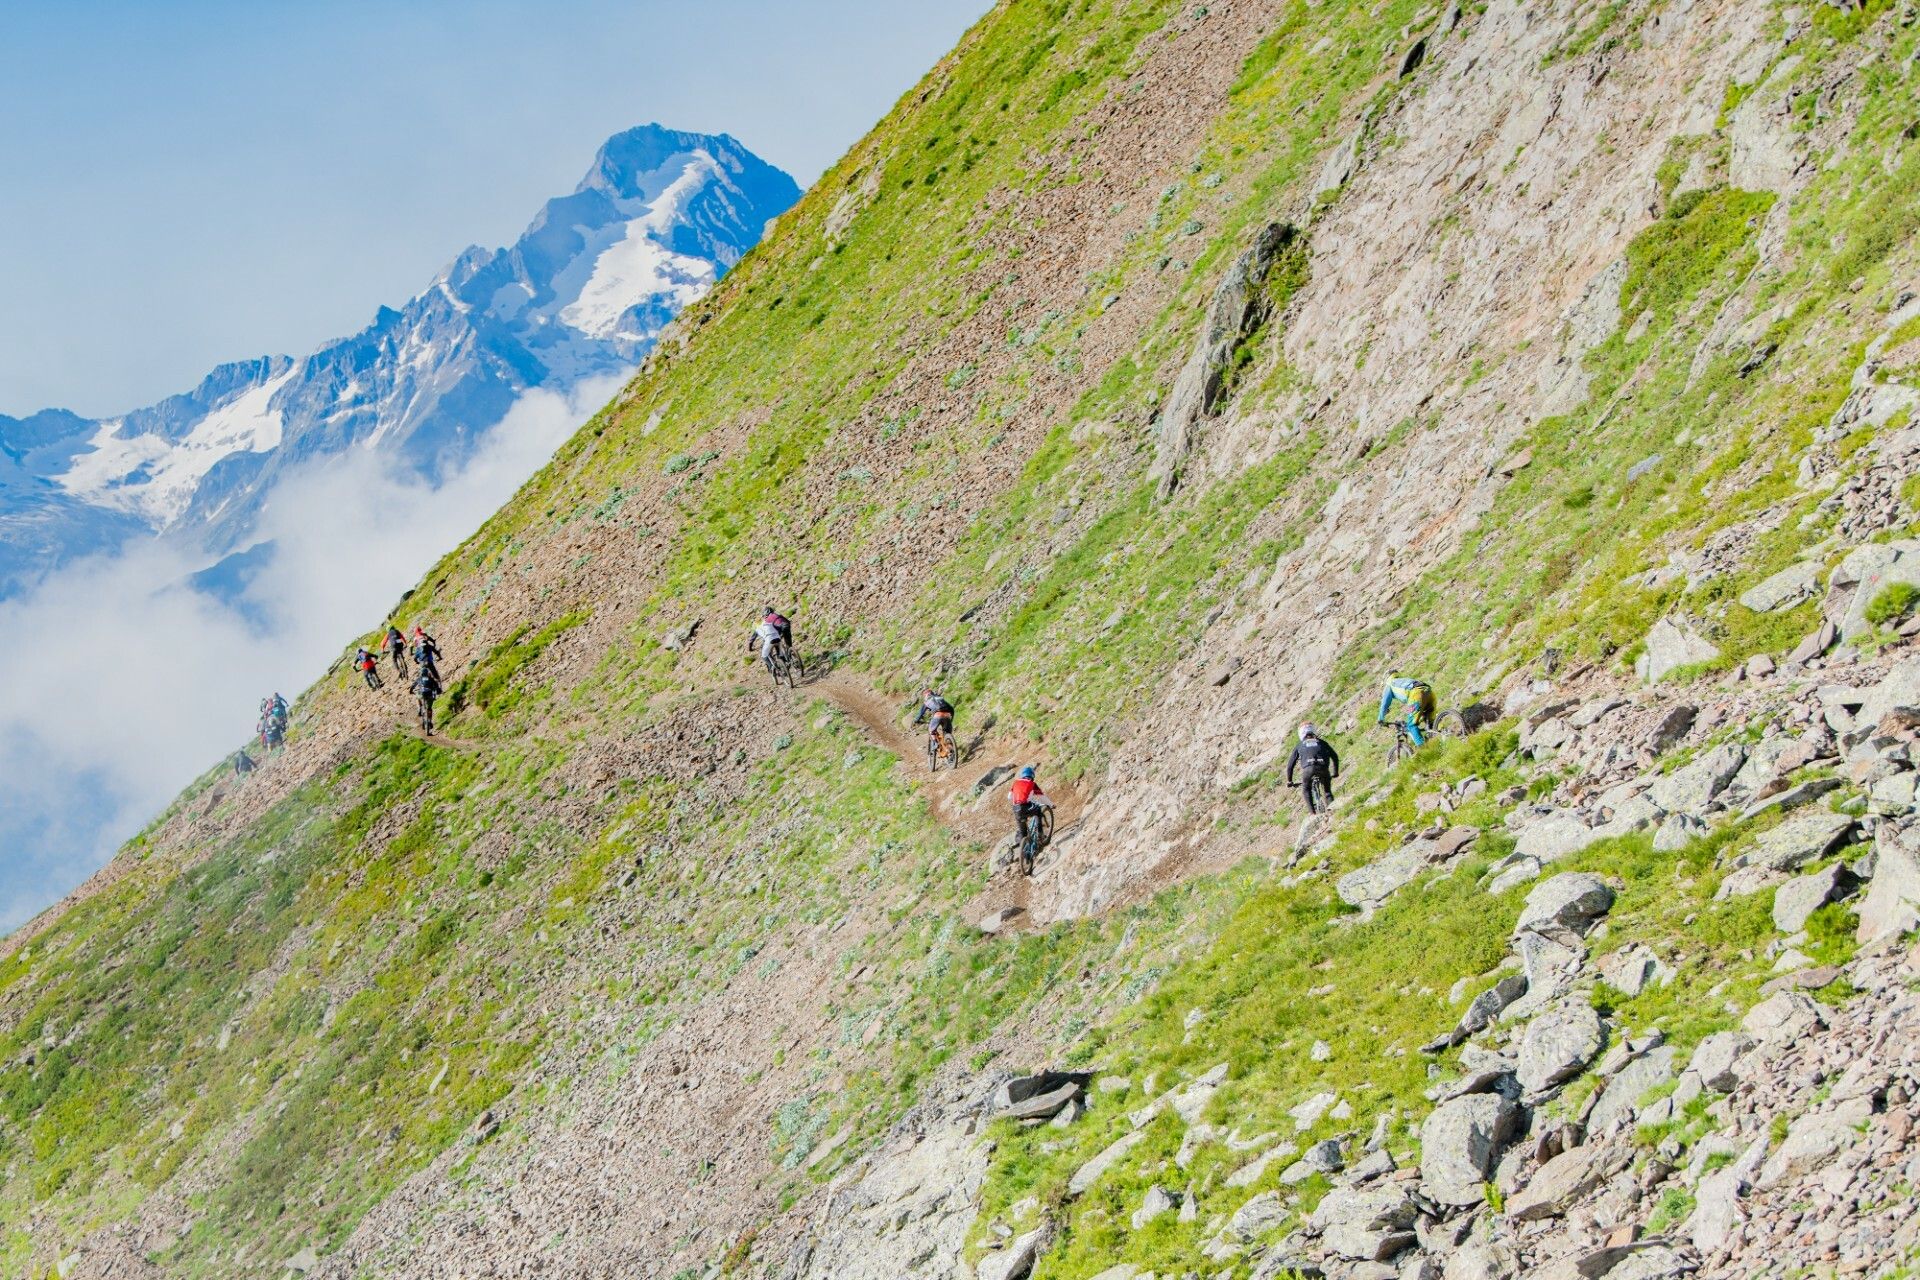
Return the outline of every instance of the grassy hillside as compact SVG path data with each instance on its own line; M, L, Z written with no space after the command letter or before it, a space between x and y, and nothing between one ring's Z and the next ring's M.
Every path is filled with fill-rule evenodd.
M1704 132L1646 137L1624 119L1593 121L1595 166L1658 168L1648 206L1619 210L1619 322L1577 357L1588 391L1574 408L1535 412L1536 371L1566 339L1560 311L1535 308L1466 347L1452 338L1487 308L1457 295L1431 305L1427 379L1345 275L1367 233L1342 217L1418 150L1420 106L1467 63L1457 51L1510 5L1008 0L985 18L676 329L638 378L404 602L455 654L445 740L424 743L338 672L303 697L290 752L242 788L210 775L123 852L109 878L0 959L0 1271L42 1274L68 1256L163 1276L263 1275L308 1247L355 1275L413 1275L468 1248L539 1255L581 1273L773 1273L773 1242L902 1118L987 1071L1072 1061L1145 1084L1232 1063L1210 1121L1262 1131L1323 1090L1349 1104L1304 1137L1418 1118L1429 1079L1416 1046L1450 1023L1449 987L1498 964L1524 889L1488 902L1477 875L1508 851L1506 788L1546 795L1577 781L1517 757L1511 723L1387 771L1376 743L1347 743L1349 811L1299 874L1287 868L1295 810L1266 749L1216 744L1307 715L1351 725L1391 662L1430 673L1452 699L1490 691L1551 646L1624 682L1655 619L1689 615L1721 656L1674 679L1711 680L1812 630L1815 605L1758 615L1730 602L1779 567L1860 539L1836 494L1904 415L1818 442L1913 271L1920 174L1906 71L1917 37L1887 3L1766 18L1769 80L1715 82L1723 107ZM833 688L900 700L937 677L985 741L977 765L1032 758L1087 799L1088 864L1158 858L1111 912L983 936L997 801L935 800ZM1181 1138L1160 1127L1093 1196L1066 1203L1064 1180L1125 1124L1109 1106L1075 1129L999 1131L974 1242L1054 1213L1061 1236L1036 1275L1080 1280L1122 1261L1177 1274L1240 1201L1216 1147L1191 1168L1201 1211L1132 1230L1127 1217ZM1686 941L1680 980L1608 1008L1687 1044L1729 1022L1765 979L1766 897L1714 901L1716 854L1753 828L1736 824L1674 857L1642 833L1589 847L1575 861L1627 884L1606 946ZM1271 313L1235 350L1225 405L1186 484L1159 496L1155 422L1227 267L1270 221L1296 226L1299 245L1260 284ZM1663 4L1547 5L1538 47L1501 45L1520 105L1540 80L1649 75ZM1473 775L1487 788L1450 819L1488 829L1467 863L1358 923L1328 884L1427 822L1415 797ZM1747 98L1783 85L1810 164L1788 198L1731 184L1734 120ZM738 649L762 599L789 610L835 682L774 695ZM1522 207L1513 155L1407 238L1431 254ZM1397 513L1464 509L1486 479L1488 500L1470 525L1402 538ZM1194 692L1233 643L1253 661L1204 712ZM1840 908L1825 908L1807 945L1818 962L1848 955ZM1314 190L1328 153L1351 137L1364 161L1349 185ZM1882 344L1882 382L1920 361L1911 323ZM620 1192L574 1187L561 1167L588 1161ZM1567 269L1572 247L1543 238L1533 275ZM1423 407L1381 422L1368 409L1424 395ZM1709 548L1703 572L1644 575ZM1803 484L1799 460L1819 446L1827 478ZM1284 690L1254 682L1284 649Z

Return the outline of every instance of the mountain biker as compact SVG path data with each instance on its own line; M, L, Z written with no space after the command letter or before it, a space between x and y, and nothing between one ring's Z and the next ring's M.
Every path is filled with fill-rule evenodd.
M1391 673L1383 689L1376 721L1377 725L1386 725L1390 714L1400 705L1406 708L1404 724L1410 738L1417 748L1425 743L1424 730L1429 732L1433 729L1436 703L1432 687L1423 680Z
M770 624L778 630L780 639L790 655L792 650L792 622L770 605L763 605L763 622Z
M380 689L377 657L365 647L357 648L354 660L354 667L361 672L369 689Z
M1020 769L1016 779L1009 789L1009 796L1015 820L1018 839L1023 846L1028 838L1029 822L1038 822L1041 810L1052 808L1052 802L1045 795L1037 782L1035 766L1025 766Z
M790 632L784 632L778 624L770 618L765 618L754 627L748 639L747 646L749 653L753 653L757 647L761 660L772 671L774 654L784 648L790 653L789 641L785 638Z
M436 672L429 666L423 666L412 683L412 691L421 702L422 722L425 732L431 734L433 730L433 704L442 691L441 684Z
M266 708L270 715L283 723L288 719L289 705L281 695L275 692L266 703Z
M913 722L916 726L924 722L929 724L930 735L944 731L951 738L953 729L954 711L952 704L932 688L928 687L923 690L921 704Z
M1320 785L1326 798L1331 801L1333 794L1332 780L1338 776L1340 765L1338 754L1331 745L1319 737L1313 723L1301 724L1298 733L1298 741L1287 761L1286 774L1288 787L1295 786L1295 771L1297 765L1301 772L1301 782L1307 789L1309 807L1313 807L1313 787L1316 780Z
M416 621L412 634L412 654L415 664L423 668L431 669L438 679L437 664L441 651L434 638L424 630L423 625Z
M382 644L383 650L389 653L397 676L404 678L406 674L405 658L406 644L406 636L395 626L390 624Z
M255 763L245 750L241 749L235 753L232 763L234 771L237 776L244 776L255 768Z

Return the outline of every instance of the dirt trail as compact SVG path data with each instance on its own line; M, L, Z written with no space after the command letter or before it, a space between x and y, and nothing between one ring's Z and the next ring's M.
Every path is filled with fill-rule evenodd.
M964 758L959 768L930 773L925 765L925 729L908 724L901 714L902 703L835 671L802 686L803 691L828 700L859 724L871 740L898 758L898 767L927 798L934 817L961 839L980 842L993 852L1012 829L1003 790L1009 778L997 778L990 788L981 785L996 769L1010 770L1021 764L1038 764L1043 787L1055 805L1055 843L1042 855L1037 874L1044 875L1051 849L1079 823L1086 802L1078 786L1048 783L1045 760L1029 745L993 735L990 726L968 726L962 707L957 730ZM1017 912L1007 927L1025 925L1031 880L1008 867L997 868L987 886L966 909L977 919L1009 907Z

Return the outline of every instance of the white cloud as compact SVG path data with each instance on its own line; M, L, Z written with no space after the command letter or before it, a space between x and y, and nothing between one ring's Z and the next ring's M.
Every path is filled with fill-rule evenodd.
M277 688L290 696L318 676L349 636L371 629L406 588L501 505L623 381L612 377L580 385L569 398L539 390L522 397L469 464L437 489L395 472L384 456L358 451L321 462L288 477L267 497L259 536L276 542L274 562L248 588L246 602L265 623L264 631L230 608L180 584L207 562L165 542L144 542L67 567L27 596L0 604L0 648L12 669L0 688L0 820L0 929L12 928L77 884L191 780L247 739L260 698Z

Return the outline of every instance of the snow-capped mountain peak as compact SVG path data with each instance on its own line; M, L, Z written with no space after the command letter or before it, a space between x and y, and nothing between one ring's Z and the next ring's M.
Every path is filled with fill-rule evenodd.
M110 545L133 529L202 538L217 552L243 546L268 486L302 462L355 447L389 452L402 467L434 482L463 463L521 395L536 387L564 392L584 379L634 368L671 318L733 266L800 193L792 180L726 135L703 135L646 124L608 139L573 192L548 201L513 245L497 250L469 246L402 308L379 307L367 328L301 359L270 357L219 367L194 391L112 419L91 421L56 411L0 421L0 596L13 593L67 556Z

